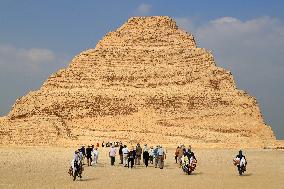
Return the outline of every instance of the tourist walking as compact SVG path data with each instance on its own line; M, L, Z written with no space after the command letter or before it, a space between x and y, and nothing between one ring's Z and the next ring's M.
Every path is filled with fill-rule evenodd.
M176 149L175 154L175 160L176 164L177 164L179 152L180 147L179 145Z
M139 142L136 147L136 160L135 158L136 162L135 163L136 165L140 165L141 158L142 152L142 147L141 149Z
M157 169L158 161L158 152L159 146L156 146L153 152L154 156L155 169L156 167Z
M82 152L83 156L86 156L86 152L85 147L83 144L80 150Z
M145 164L145 151L149 151L148 150L147 144L144 144L143 152L142 156L143 160L143 164Z
M81 149L78 151L81 152L83 156L82 161L83 165L86 165L84 163L84 159L86 156L86 150L84 145L82 145Z
M95 147L93 151L93 158L92 165L96 165L98 161L98 158L99 152L97 147Z
M88 145L88 147L86 149L87 165L90 166L91 166L92 158L92 149L90 145Z
M109 152L109 156L111 161L111 166L114 166L116 153L116 147L115 149L114 145L112 145Z
M178 162L181 167L182 164L182 158L184 154L183 149L183 147L182 144L178 150Z
M143 154L143 158L145 166L148 167L149 157L149 155L148 148L144 148Z
M74 156L74 157L71 162L71 169L69 169L69 173L71 177L71 173L73 177L75 175L75 171L78 170L78 166L79 156L78 155L79 151L76 150Z
M163 169L164 167L164 161L166 158L165 150L164 150L162 146L160 146L160 148L158 150L158 164L160 169Z
M128 156L129 150L126 145L124 145L122 150L123 158L123 163L124 167L127 167L128 163Z
M121 164L123 164L123 154L122 150L124 147L122 143L120 143L119 151L120 163Z
M80 161L83 165L83 158L84 156L82 152L82 149L78 149L79 154L78 152L79 163Z
M134 161L136 154L134 148L135 147L131 147L131 148L128 154L128 169L129 167L129 162L130 164L131 169L132 169L134 165Z
M151 146L151 148L149 150L149 160L151 164L153 164L154 152L153 146Z

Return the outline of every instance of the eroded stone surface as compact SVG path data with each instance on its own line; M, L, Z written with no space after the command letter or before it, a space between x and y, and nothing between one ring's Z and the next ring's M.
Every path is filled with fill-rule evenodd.
M265 125L256 100L243 91L237 89L231 73L215 65L213 56L209 51L197 47L193 36L179 29L174 21L169 17L133 17L114 32L110 32L97 44L96 48L87 50L74 57L69 66L51 75L39 90L31 92L16 101L10 113L5 117L0 119L0 140L2 144L8 143L31 144L65 144L115 140L168 144L190 143L199 146L236 147L234 146L261 147L274 145L275 137L270 127Z

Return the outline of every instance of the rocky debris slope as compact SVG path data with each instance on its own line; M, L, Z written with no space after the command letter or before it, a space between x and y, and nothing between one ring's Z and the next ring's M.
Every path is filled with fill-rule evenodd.
M7 143L26 144L69 144L99 141L118 140L133 142L142 142L168 144L190 143L199 146L234 147L262 147L275 145L275 137L270 127L265 124L255 98L242 91L237 89L231 73L215 65L213 54L205 49L197 47L193 36L179 29L174 21L169 17L159 16L157 17L133 17L115 31L109 33L97 44L96 48L84 51L75 57L67 68L61 70L50 76L40 89L29 93L25 96L17 100L9 114L0 120L0 141L3 145Z

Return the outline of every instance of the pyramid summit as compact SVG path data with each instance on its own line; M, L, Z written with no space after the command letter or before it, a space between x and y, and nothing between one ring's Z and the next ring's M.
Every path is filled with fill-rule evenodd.
M98 44L96 48L126 47L138 49L141 48L174 48L189 47L196 46L194 41L193 36L181 30L179 30L174 20L167 16L161 16L153 17L133 17L131 18L117 30L106 35Z
M109 33L92 49L87 50L74 57L68 67L53 74L47 79L39 90L30 92L16 101L8 115L0 119L0 144L17 144L34 145L47 144L52 145L79 144L92 141L109 141L144 142L155 144L175 145L182 143L189 143L196 146L215 147L264 147L274 145L275 137L270 127L265 124L258 105L256 99L245 92L237 89L231 73L224 69L216 66L213 55L206 49L198 48L192 35L178 28L175 21L171 18L166 16L155 16L151 17L133 17L115 31Z

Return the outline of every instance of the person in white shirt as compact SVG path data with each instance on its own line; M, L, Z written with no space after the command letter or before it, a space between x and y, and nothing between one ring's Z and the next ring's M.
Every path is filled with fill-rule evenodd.
M125 144L122 150L123 160L123 166L126 167L128 166L128 156L129 150Z
M99 152L97 146L92 152L93 158L94 156L92 163L92 165L96 165L97 164Z
M78 159L82 164L83 162L83 154L81 150L79 150L78 157L80 159Z
M73 160L71 162L72 172L74 177L75 171L77 171L79 167L79 151L77 150L76 149Z
M111 165L114 166L115 159L116 153L116 147L115 149L114 145L112 145L109 152L109 156L111 160Z
M240 166L243 167L241 166L246 166L246 161L244 157L242 157L240 161Z

